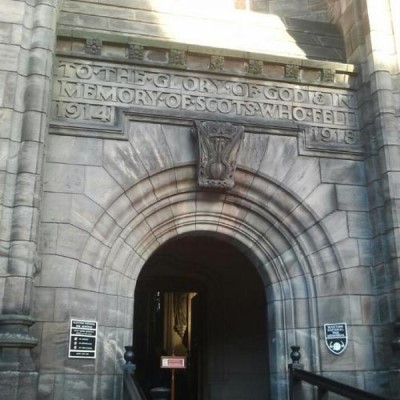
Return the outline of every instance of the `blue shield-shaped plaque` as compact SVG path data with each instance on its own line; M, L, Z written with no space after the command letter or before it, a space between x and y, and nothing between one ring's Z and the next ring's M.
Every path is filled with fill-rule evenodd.
M345 323L333 323L331 324L324 324L325 342L329 350L335 355L339 355L343 353L347 347L348 343L347 324Z

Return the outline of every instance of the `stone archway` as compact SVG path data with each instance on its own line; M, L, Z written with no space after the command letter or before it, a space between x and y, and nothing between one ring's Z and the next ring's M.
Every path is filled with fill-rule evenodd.
M269 386L267 326L264 287L257 272L246 257L235 246L235 241L216 233L195 232L169 240L156 251L145 264L138 278L135 294L134 337L134 346L136 358L136 376L143 390L149 392L152 388L162 386L170 387L171 371L160 369L160 356L173 355L187 357L187 367L175 373L175 391L177 400L228 399L234 397L258 399L269 399Z
M320 370L317 304L318 291L314 279L324 279L327 273L339 288L344 286L339 261L326 231L313 213L303 202L272 180L243 169L237 171L235 188L228 193L198 191L195 178L195 167L190 164L159 172L140 181L115 200L95 225L82 256L82 260L97 275L101 270L101 277L96 292L105 295L111 294L132 302L137 279L145 263L159 247L170 239L187 233L200 232L219 234L233 240L258 271L266 291L270 349L269 363L272 398L277 399L286 395L285 375L290 345L297 343L304 349L303 361L309 369L316 371ZM119 327L121 332L117 346L121 352L124 345L131 340L132 320L125 318L125 323ZM108 313L108 305L104 304L99 313ZM101 236L101 241L95 238Z

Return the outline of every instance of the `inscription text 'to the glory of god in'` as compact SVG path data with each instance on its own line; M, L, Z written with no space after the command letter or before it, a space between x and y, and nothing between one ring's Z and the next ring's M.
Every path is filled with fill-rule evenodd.
M91 124L113 125L115 121L115 107L125 108L134 107L173 109L261 118L269 120L288 120L309 126L314 140L327 143L338 142L345 144L359 144L359 133L357 129L356 102L353 92L349 90L320 88L293 84L247 80L229 77L194 76L184 73L173 73L129 66L105 65L94 62L76 61L61 59L56 66L55 77L53 84L53 118Z

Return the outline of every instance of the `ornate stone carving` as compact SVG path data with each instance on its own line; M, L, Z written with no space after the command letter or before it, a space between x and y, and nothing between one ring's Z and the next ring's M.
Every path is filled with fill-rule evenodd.
M224 189L231 189L234 185L234 173L236 168L237 158L242 140L244 135L244 130L243 126L238 126L228 123L204 121L195 121L195 128L198 136L199 150L199 163L198 180L200 187Z
M210 70L213 71L222 71L224 67L224 57L222 56L211 56L210 65Z
M128 54L128 58L137 61L143 61L144 57L144 46L136 44L131 44L129 45Z
M285 66L285 77L289 79L298 80L300 77L300 68L298 65L288 64L286 65Z
M322 81L328 83L333 83L335 80L336 71L334 69L324 68L322 72Z
M249 62L249 73L251 74L258 75L262 73L263 62L260 60L250 59Z
M85 50L86 54L95 55L101 55L102 49L102 41L97 39L87 39L86 44Z
M184 50L172 49L169 52L169 64L179 67L186 67L186 54Z

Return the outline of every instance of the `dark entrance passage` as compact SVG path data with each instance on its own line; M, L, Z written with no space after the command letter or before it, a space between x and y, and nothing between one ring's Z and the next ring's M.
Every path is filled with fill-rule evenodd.
M188 236L168 242L158 250L147 263L139 276L135 296L134 341L138 380L150 399L150 390L155 387L170 387L172 371L160 368L160 356L165 355L187 356L187 366L186 370L176 370L175 400L249 400L268 399L268 375L265 297L262 283L254 267L233 245L210 237Z

